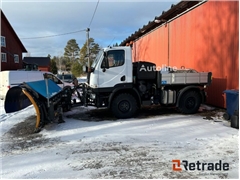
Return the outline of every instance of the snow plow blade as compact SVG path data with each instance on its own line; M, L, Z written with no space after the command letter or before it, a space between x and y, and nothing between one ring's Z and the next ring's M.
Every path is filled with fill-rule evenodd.
M27 107L32 104L27 96L22 92L22 88L20 86L16 86L9 89L6 95L5 101L5 105L4 103L6 113L10 113L18 111L23 109Z
M55 83L51 79L47 79L39 81L24 83L16 87L10 88L6 96L5 103L5 109L6 113L15 112L25 108L30 105L33 104L37 115L35 128L34 132L39 132L44 125L55 120L57 117L59 122L64 122L62 118L62 113L63 109L66 110L70 110L71 106L71 98L72 92L71 87L67 87L61 88Z

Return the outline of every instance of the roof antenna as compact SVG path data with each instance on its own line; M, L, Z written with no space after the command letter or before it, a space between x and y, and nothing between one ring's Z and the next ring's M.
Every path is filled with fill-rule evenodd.
M112 42L114 41L115 37L114 37L111 42L108 46L109 47L111 47Z

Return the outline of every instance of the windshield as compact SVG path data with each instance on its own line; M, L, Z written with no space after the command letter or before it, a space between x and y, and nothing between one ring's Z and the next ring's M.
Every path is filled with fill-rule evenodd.
M72 79L72 75L65 74L63 75L57 75L58 78L63 79Z
M91 67L94 68L95 68L95 67L100 59L103 53L103 50L100 50L97 55L94 61L93 62Z

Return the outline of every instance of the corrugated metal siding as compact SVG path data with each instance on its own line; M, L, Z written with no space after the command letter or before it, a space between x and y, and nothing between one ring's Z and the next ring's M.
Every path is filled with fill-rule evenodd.
M156 63L157 65L166 64L170 66L175 66L179 68L183 67L196 69L198 71L211 71L213 74L213 83L208 89L208 97L207 102L210 104L221 107L225 107L225 96L222 94L225 89L239 89L239 6L239 1L209 1L170 22L167 26L163 26L144 36L135 42L134 45L133 51L136 50L134 60L145 60ZM168 34L168 26L169 28L169 37Z
M133 61L145 61L154 62L157 66L161 66L165 64L167 65L168 63L168 27L167 25L160 28L159 28L143 37L136 41L133 45Z
M181 17L170 23L170 66L177 65L178 68L182 65L189 68L193 68L199 71L209 71L213 72L213 83L208 89L208 97L207 101L208 103L216 106L225 107L225 100L222 94L223 90L228 89L239 89L239 66L238 53L239 55L238 47L239 39L238 34L239 30L238 19L238 2L218 2L214 1L212 2L208 2L193 10ZM182 26L186 26L186 28Z

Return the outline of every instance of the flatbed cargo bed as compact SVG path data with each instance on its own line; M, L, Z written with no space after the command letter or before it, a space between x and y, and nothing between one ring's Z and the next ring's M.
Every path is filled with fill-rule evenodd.
M188 84L198 84L203 85L210 84L211 82L211 72L191 72L193 73L185 72L176 72L171 73L162 73L161 76L161 85L171 85Z

